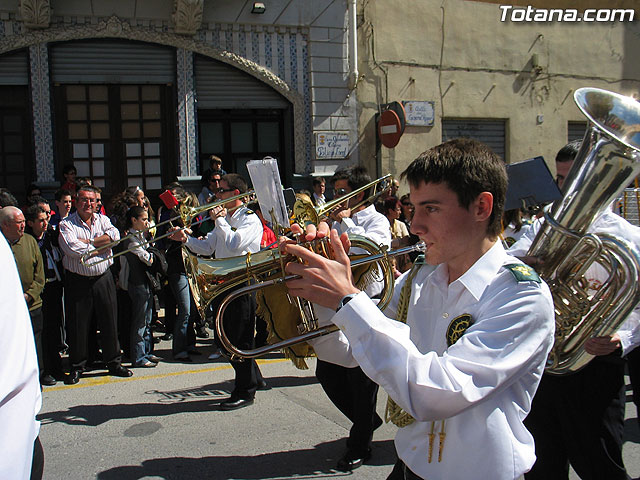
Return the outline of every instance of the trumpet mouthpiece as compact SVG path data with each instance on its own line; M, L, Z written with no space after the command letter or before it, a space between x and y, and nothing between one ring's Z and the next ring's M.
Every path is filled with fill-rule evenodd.
M414 251L416 251L422 253L426 253L427 247L426 249L426 244L422 241L418 241L414 246Z

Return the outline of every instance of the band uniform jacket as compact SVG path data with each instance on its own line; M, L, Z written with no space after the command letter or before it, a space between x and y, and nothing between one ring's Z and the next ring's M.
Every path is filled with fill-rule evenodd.
M400 277L391 302L383 314L365 293L361 292L330 318L342 331L313 341L314 349L322 348L324 356L334 355L334 363L347 364L354 358L368 376L382 387L396 403L415 418L415 422L398 430L394 441L398 455L413 472L426 479L441 480L463 480L472 479L513 480L529 470L535 461L534 440L523 424L544 369L546 359L553 342L554 323L553 302L547 285L543 281L517 280L514 270L531 270L521 262L506 254L501 243L497 242L467 272L449 285L447 265L423 266L413 278L406 324L391 320L396 317L399 297L408 274ZM329 310L318 308L317 312L325 325ZM449 347L448 340L457 329L459 338Z

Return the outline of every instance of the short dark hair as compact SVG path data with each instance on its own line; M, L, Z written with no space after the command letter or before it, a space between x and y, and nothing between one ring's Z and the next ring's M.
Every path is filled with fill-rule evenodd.
M48 200L43 197L39 195L36 196L28 199L27 203L27 207L28 206L43 204L49 204Z
M36 184L35 183L31 183L27 188L26 192L27 196L31 196L33 191L35 190L42 191L40 187Z
M559 150L556 156L555 161L561 163L573 161L577 155L580 149L582 144L582 140L574 140L563 147Z
M40 213L46 213L44 209L38 204L32 204L24 210L24 216L26 221L35 221Z
M221 177L221 181L222 180L226 181L230 188L235 189L239 191L239 193L244 193L248 190L248 186L246 181L241 175L233 173L229 173Z
M322 177L315 177L317 178L313 178L312 184L315 188L316 185L324 184L325 183L325 179Z
M346 180L349 186L353 191L371 182L371 178L365 167L359 166L355 166L346 167L336 170L331 179L331 183L334 183L339 180Z
M65 164L63 167L63 171L62 169L63 174L69 174L75 172L77 175L77 170L74 164L72 163L70 164Z
M78 196L81 191L87 191L92 192L97 194L98 193L96 188L92 185L88 184L81 184L76 191L76 197Z
M355 166L346 167L336 170L330 181L333 185L337 180L347 180L347 184L351 189L353 191L366 185L371 182L371 178L365 167L354 165ZM370 189L365 190L362 198L366 199L370 197Z
M492 236L498 236L502 230L501 224L507 185L507 176L504 161L486 145L476 140L464 138L457 138L438 145L424 152L408 166L406 170L401 174L401 178L406 179L412 187L417 188L423 183L444 183L457 195L460 206L467 209L481 192L490 192L493 196L493 208L487 228L487 233Z
M18 207L18 202L14 195L6 188L0 188L0 208L11 206Z
M72 196L72 194L69 190L65 189L58 189L54 194L54 200L59 201L61 201L63 196Z

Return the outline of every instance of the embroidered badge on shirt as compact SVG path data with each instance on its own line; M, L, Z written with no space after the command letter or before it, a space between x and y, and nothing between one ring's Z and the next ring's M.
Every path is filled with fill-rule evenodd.
M538 283L542 283L540 278L533 268L527 265L521 264L511 264L509 265L504 265L504 267L510 271L518 282L528 281L532 281Z
M447 343L448 347L452 346L466 331L473 323L473 320L470 314L462 314L452 320L447 329L446 335Z

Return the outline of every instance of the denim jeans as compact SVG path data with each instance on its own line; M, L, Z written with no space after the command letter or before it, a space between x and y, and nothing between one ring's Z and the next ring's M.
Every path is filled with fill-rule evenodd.
M191 298L187 277L185 273L171 273L168 277L169 284L173 292L177 305L178 310L174 326L172 349L172 353L174 356L188 351L188 342L187 335L189 322Z
M132 364L138 366L145 363L151 353L152 343L152 336L150 327L152 316L152 307L153 303L151 291L148 285L143 284L141 285L129 285L128 292L131 299L131 356Z

